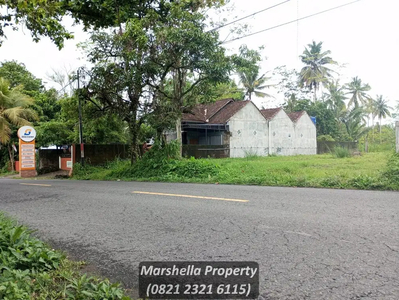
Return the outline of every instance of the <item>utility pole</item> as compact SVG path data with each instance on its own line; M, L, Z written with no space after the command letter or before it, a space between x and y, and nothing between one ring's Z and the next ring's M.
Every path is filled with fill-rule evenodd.
M81 161L81 165L84 166L84 151L83 134L82 115L82 109L80 93L80 68L78 68L77 73L78 96L79 120L79 133L80 151Z

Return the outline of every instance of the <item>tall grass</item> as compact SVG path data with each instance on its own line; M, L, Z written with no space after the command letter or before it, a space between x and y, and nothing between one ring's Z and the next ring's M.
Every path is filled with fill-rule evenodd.
M301 156L279 156L259 157L251 159L245 158L211 159L180 159L160 160L152 159L142 160L132 167L125 161L114 162L104 167L89 167L80 169L75 175L76 179L113 180L166 181L171 182L188 182L263 185L274 186L319 187L367 189L396 189L395 183L389 183L386 176L382 176L387 167L387 162L391 152L384 153L370 153L357 157L345 157L337 160L332 154Z

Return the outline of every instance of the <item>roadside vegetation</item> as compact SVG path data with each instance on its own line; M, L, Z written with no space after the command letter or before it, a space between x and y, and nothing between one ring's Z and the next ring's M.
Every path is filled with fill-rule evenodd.
M338 148L331 154L304 156L294 156L286 157L280 156L260 157L253 155L243 158L215 159L201 159L187 158L179 159L175 156L168 156L155 150L147 153L135 165L131 166L129 161L118 160L99 167L90 166L82 167L79 163L74 166L74 179L93 180L157 181L178 182L237 184L275 186L342 188L386 190L399 190L399 156L390 152L363 153L359 156L352 156L346 149Z
M58 299L118 299L127 300L131 298L124 295L123 289L117 284L112 284L107 280L103 280L85 275L81 275L79 270L83 263L79 262L73 262L67 259L64 254L51 248L30 234L33 232L1 213L0 215L0 299L11 300Z

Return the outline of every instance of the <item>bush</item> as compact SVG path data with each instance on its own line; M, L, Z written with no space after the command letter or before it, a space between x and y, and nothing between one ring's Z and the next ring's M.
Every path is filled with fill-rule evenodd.
M317 141L330 141L334 142L336 140L330 135L321 135L317 137Z
M383 173L383 177L387 179L390 183L399 184L399 153L396 153L396 152L392 154L388 160L385 172Z
M31 231L1 214L0 216L0 299L16 300L43 299L117 299L127 300L131 298L125 297L123 291L118 284L112 284L108 281L101 281L92 277L82 276L75 270L77 264L72 263L65 258L60 252L50 248L38 239L31 236Z
M350 151L346 148L340 147L338 146L334 148L333 152L333 156L335 156L337 158L344 158L351 157L351 155Z

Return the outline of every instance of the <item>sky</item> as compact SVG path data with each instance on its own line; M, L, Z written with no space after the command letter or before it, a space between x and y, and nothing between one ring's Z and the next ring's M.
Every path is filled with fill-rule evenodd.
M399 27L399 19L397 15L399 3L393 0L361 0L347 6L287 25L272 29L250 37L224 44L230 53L237 52L240 45L245 44L253 50L261 45L265 47L262 53L267 58L262 63L262 72L272 71L277 66L286 65L288 69L301 69L302 65L299 57L308 43L323 41L323 50L330 50L333 59L346 67L340 69L340 83L348 83L352 77L357 76L372 87L371 96L383 95L393 108L399 99L398 71L399 67L399 36L396 31ZM22 29L17 32L7 31L8 38L0 49L0 61L9 60L16 60L25 64L29 71L52 86L48 76L55 70L74 70L86 64L82 53L76 47L77 43L85 41L89 35L78 26L72 27L71 19L64 22L75 33L75 40L65 41L65 46L61 51L45 37L38 43L32 42L29 31ZM285 3L235 24L247 24L249 33L259 31L353 1L354 0L290 0ZM231 20L251 14L285 1L286 0L230 0L235 10L219 14L212 18ZM269 91L276 98L258 99L253 100L258 106L275 107L283 104L283 97L273 89ZM221 40L229 39L233 36L228 36L229 27L219 30Z

